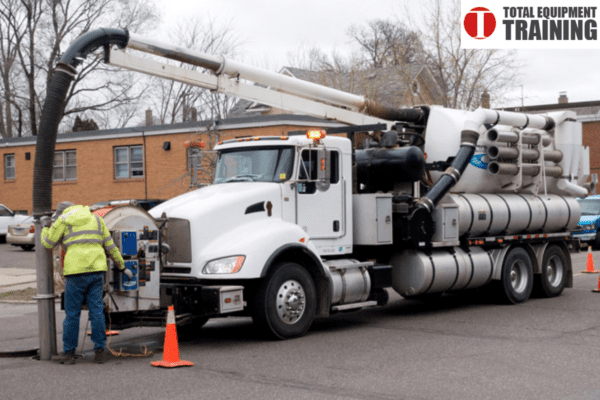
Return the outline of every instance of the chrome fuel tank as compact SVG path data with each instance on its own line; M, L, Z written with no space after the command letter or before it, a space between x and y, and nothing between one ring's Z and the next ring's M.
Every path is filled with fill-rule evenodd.
M492 259L486 251L478 247L471 247L468 252L457 247L450 249L435 250L428 253L417 250L406 250L395 254L390 261L392 268L392 285L395 291L404 297L408 297L417 295L476 288L483 286L491 280L493 269Z

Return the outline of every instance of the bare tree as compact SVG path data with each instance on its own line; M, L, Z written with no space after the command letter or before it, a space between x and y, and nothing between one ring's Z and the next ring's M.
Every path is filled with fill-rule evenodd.
M197 87L173 81L155 78L152 84L153 89L152 100L161 123L173 123L183 116L185 111L195 107L198 111L198 117L202 119L219 119L224 117L233 104L233 100L224 95L213 93ZM171 41L187 48L211 54L234 56L239 45L238 40L229 24L221 25L209 17L204 18L194 15L182 21L171 35ZM177 65L187 68L196 69L196 68L183 63Z
M520 67L515 51L461 49L461 35L460 4L459 0L430 0L426 5L423 19L417 23L419 27L421 40L424 46L424 56L426 63L435 75L444 96L444 105L452 108L471 109L479 107L481 95L485 89L498 101L513 85Z
M24 134L36 135L40 109L44 99L46 90L62 52L74 39L90 30L103 26L125 27L138 33L159 20L153 1L133 0L0 0L0 77L2 81L1 105L4 112L0 115L0 133L3 137L12 136L12 127L21 126ZM107 123L115 119L107 117L106 112L115 113L138 101L143 93L138 80L132 77L133 73L111 69L103 65L101 54L89 55L80 69L68 92L64 110L65 120L63 126L71 125L77 114L89 116ZM13 113L17 113L19 117L14 123ZM116 120L122 123L123 117L119 116Z
M361 54L364 58L367 65L365 67L377 68L391 66L398 66L415 63L418 56L422 49L422 45L416 33L403 27L399 21L377 19L366 22L366 26L353 25L347 30L348 34L356 43L360 45Z

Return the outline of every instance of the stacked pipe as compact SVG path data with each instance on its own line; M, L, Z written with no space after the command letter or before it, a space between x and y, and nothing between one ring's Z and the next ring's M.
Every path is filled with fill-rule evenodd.
M535 176L541 173L541 169L539 161L542 155L539 149L533 148L526 148L510 147L509 144L515 144L519 142L519 134L513 130L500 130L495 128L490 130L487 135L489 140L495 143L487 148L487 156L492 160L488 167L489 173L493 175L517 175L520 168L522 175ZM545 133L525 133L521 132L520 139L522 145L531 145L538 146L542 140L540 148L543 153L543 161L559 163L563 157L563 153L559 150L547 150L542 148L551 145L552 139ZM555 165L553 166L545 166L545 175L557 178L561 176L563 172L561 166ZM516 165L519 158L521 159L521 166ZM499 159L505 161L500 163Z

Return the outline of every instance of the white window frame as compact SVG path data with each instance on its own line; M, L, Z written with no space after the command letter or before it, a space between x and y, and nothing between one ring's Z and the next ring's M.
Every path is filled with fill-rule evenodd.
M4 157L4 179L7 180L15 180L16 178L15 154L5 154ZM12 160L12 166L9 166L9 160ZM12 170L12 175L11 173Z
M62 150L60 151L55 151L55 162L56 160L56 155L61 152L62 156L62 165L53 165L53 182L70 181L77 181L77 150ZM75 153L75 164L67 164L67 153ZM72 167L76 168L75 169L75 178L67 178L67 169ZM58 168L62 169L62 178L56 178L54 174L54 170Z
M114 179L144 179L144 158L143 145L132 145L130 146L124 146L114 147ZM131 161L133 149L141 147L142 153L141 168L132 168L132 163L139 163L139 161ZM117 151L123 149L127 149L127 157L126 161L118 162L117 159ZM127 165L128 176L117 176L117 165L125 165ZM132 174L137 171L141 172L141 175L134 175Z

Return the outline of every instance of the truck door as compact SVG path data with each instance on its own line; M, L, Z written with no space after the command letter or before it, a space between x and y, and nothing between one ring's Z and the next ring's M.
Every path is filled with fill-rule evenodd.
M311 239L332 239L339 238L345 235L344 200L343 180L341 176L341 159L340 152L336 150L326 150L326 156L324 161L319 156L319 151L314 149L305 149L301 151L301 155L298 165L297 208L297 224L307 232ZM319 190L317 181L318 169L324 166L330 169L330 186L325 190Z

